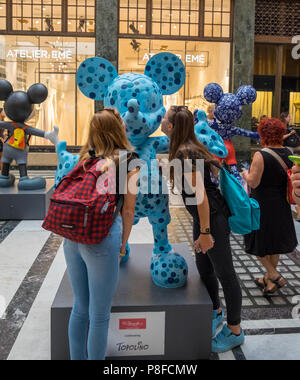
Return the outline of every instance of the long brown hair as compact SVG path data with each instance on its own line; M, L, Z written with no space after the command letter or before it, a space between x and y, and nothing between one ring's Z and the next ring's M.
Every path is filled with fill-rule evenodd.
M186 159L204 159L206 163L210 163L210 169L214 176L217 176L218 170L211 162L217 162L215 158L197 138L195 134L194 125L194 119L193 115L186 106L172 106L168 112L168 120L173 126L172 134L171 138L169 156L170 161L179 157ZM174 187L174 171L171 169L171 182Z
M80 154L80 162L87 160L91 157L90 151L94 152L95 156L103 156L106 158L112 158L117 164L117 160L115 157L116 150L121 150L132 151L132 148L127 138L123 121L118 111L112 108L106 108L95 113L91 120L90 125L87 142L85 144L82 148Z

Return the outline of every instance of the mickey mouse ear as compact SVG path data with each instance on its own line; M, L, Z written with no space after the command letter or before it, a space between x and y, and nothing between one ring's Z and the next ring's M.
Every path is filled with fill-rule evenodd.
M146 66L144 74L154 80L161 90L164 95L170 95L175 93L181 89L185 82L185 78L186 72L185 67L182 61L175 55L171 53L159 53L151 58Z
M0 82L0 100L3 101L7 100L7 99L12 92L13 92L13 88L11 84L7 80L1 79Z
M211 83L207 85L204 90L204 96L207 101L211 103L218 103L218 102L224 94L223 91L222 87L219 84L215 83Z
M40 104L45 101L48 95L48 92L47 87L40 83L36 84L35 84L30 87L27 92L31 104Z
M89 58L83 62L81 64L77 72L76 79L79 88L84 95L94 100L104 100L106 94L109 86L118 75L117 71L113 65L108 61L103 58L97 57L92 57L94 58Z
M244 105L251 104L255 102L257 98L257 93L254 87L253 87L249 85L246 85L242 86L237 90L236 95L240 101L242 105Z

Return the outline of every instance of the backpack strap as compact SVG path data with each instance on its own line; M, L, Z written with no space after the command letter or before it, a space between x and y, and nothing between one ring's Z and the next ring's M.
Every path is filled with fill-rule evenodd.
M224 170L225 169L222 165L217 162L213 160L209 161L206 162L209 164L211 164L221 170Z
M113 224L116 219L123 206L124 202L124 196L120 196L120 198L116 207L116 210L115 210L112 220L113 222Z
M266 152L273 156L280 164L283 169L287 174L288 168L287 166L281 157L275 152L272 150L268 148L264 148L262 151Z
M30 127L26 125L23 126L25 127L20 127L13 121L11 121L11 125L12 123L16 129L22 129L24 132L24 136L25 134L25 130ZM27 145L29 146L30 138L31 140L31 135L29 135L27 141L25 136L25 140L26 144ZM5 142L9 140L11 136L9 136Z

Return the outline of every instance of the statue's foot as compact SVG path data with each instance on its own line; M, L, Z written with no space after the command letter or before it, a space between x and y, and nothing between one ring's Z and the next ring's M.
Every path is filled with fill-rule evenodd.
M177 288L182 287L186 284L188 273L188 268L185 260L182 256L177 253L171 253L152 256L151 267L151 271L152 279L155 284L160 287L167 288Z
M23 177L21 177L18 184L18 189L21 190L35 190L44 189L46 186L46 180L43 178L38 178L40 177L34 178L30 178L27 176Z
M122 264L128 261L130 254L130 248L128 243L127 242L126 249L126 255L121 259L120 263Z
M15 180L15 176L11 174L9 176L5 176L1 174L0 175L0 187L3 188L10 187L14 185Z

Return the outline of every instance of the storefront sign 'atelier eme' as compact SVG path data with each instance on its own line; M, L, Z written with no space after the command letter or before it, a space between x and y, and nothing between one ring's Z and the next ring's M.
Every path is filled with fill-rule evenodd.
M66 59L72 59L72 51L70 50L54 50L50 52L48 50L36 49L37 50L31 49L10 49L7 54L7 58L13 58L34 59L43 59L41 58L50 59L55 59L59 60Z
M186 54L185 57L185 62L187 63L191 63L198 64L201 66L208 66L208 56L209 56L208 52L201 52L197 54ZM143 61L148 61L157 53L145 53L143 57ZM180 54L176 54L182 61L183 57L181 54Z

